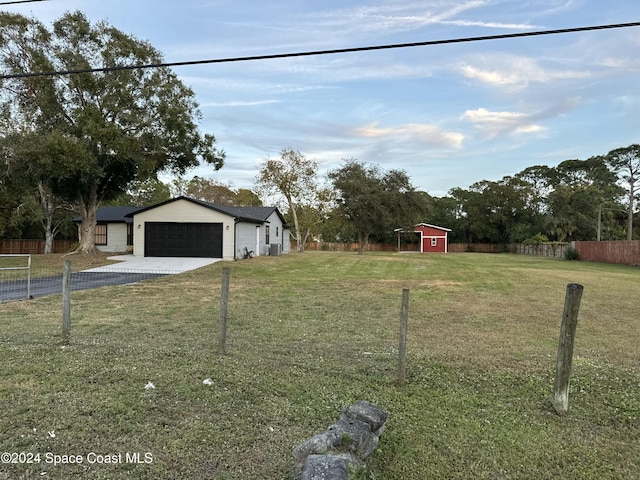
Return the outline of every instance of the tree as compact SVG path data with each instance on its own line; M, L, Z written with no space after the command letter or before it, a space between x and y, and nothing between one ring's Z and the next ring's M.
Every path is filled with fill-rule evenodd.
M169 200L171 196L170 186L155 178L151 177L145 180L138 180L131 183L126 192L120 195L112 201L106 203L113 206L149 206Z
M64 142L54 131L40 136L32 131L21 135L13 134L0 138L0 142L4 166L7 172L7 185L13 190L14 194L20 201L19 213L27 212L41 224L45 238L44 254L53 253L53 241L55 237L69 220L73 211L73 206L55 194L55 181L56 171L53 166L64 162L66 153Z
M303 252L306 239L310 234L310 229L308 225L304 225L299 217L299 210L302 205L315 205L318 201L317 162L307 159L300 151L289 149L282 149L280 159L268 159L263 162L256 180L256 186L258 191L262 192L263 196L278 195L283 196L294 224L298 252Z
M547 200L549 219L549 226L548 233L560 241L581 240L590 240L595 238L597 231L597 223L598 211L602 205L615 206L623 190L616 184L616 174L610 170L602 157L592 157L586 160L571 159L563 161L555 168L557 177L553 192L549 193Z
M115 198L127 190L134 181L143 181L161 172L183 174L203 161L218 169L223 166L224 152L215 149L215 137L209 134L201 135L196 124L201 115L192 90L186 87L169 68L127 69L102 72L18 77L3 80L0 107L3 125L10 125L16 135L56 135L58 148L64 152L63 160L58 156L51 156L53 194L75 204L82 217L79 232L79 253L95 252L94 235L97 209L101 202ZM50 31L36 19L5 13L0 14L0 62L5 74L78 70L162 63L162 55L149 44L127 35L103 22L92 25L81 12L63 14Z
M634 144L624 148L620 148L610 151L605 157L606 162L626 185L628 206L627 219L627 240L632 240L633 230L633 217L635 209L635 201L637 197L638 186L640 185L640 144Z
M389 236L396 227L412 227L421 220L427 205L423 204L424 196L413 187L406 173L400 170L392 170L383 174L378 166L364 164L354 159L348 159L341 168L331 171L328 175L336 191L338 207L341 212L352 224L357 234L359 247L358 254L362 255L371 235Z
M203 201L217 204L231 206L236 205L236 193L228 186L217 182L211 179L203 178L195 176L187 183L186 190L186 194L190 197Z
M256 193L249 189L244 189L240 188L236 193L235 201L237 206L263 206L263 204L259 197Z

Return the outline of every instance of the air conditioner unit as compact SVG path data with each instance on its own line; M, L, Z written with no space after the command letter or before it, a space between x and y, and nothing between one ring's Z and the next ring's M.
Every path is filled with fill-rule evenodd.
M276 256L280 256L281 254L281 245L279 244L271 244L270 247L269 251L269 255Z

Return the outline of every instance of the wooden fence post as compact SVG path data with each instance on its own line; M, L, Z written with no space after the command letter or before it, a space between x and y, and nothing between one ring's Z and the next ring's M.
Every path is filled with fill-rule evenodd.
M71 260L65 260L64 265L62 287L63 309L63 323L62 327L63 335L63 339L65 343L69 343L71 331Z
M553 406L558 415L564 415L568 412L569 398L569 387L573 353L579 308L583 290L583 285L573 283L567 285L565 301L559 341L555 381L554 386L554 396L552 400Z
M409 298L409 289L403 289L400 328L399 348L398 369L398 385L403 386L406 379L406 348L407 334L408 320Z
M219 354L224 355L226 352L226 336L227 324L228 304L230 280L230 269L226 267L223 270L221 292L219 324L218 345L218 350Z

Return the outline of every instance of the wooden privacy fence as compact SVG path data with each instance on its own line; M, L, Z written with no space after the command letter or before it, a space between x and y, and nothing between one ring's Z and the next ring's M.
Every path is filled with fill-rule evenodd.
M0 254L30 254L35 255L44 253L45 244L45 240L13 239L4 239L0 241ZM53 253L65 253L71 250L72 246L75 242L71 240L54 240L53 245Z
M633 240L631 241L578 241L574 242L574 247L578 254L580 260L590 261L604 263L609 263L640 266L640 240Z
M314 251L358 251L358 243L323 242L312 242L305 245L305 250ZM398 249L397 244L390 244L368 243L366 246L365 251L369 252L384 251L397 251ZM420 251L420 246L418 242L414 244L401 244L400 251ZM296 251L296 241L291 241L291 251Z
M558 257L564 257L565 249L570 245L562 243L553 243L537 245L509 244L461 243L450 243L447 250L452 253L468 252L485 253L514 253L530 255ZM358 251L358 243L318 242L312 242L304 247L310 251ZM365 251L370 252L385 252L398 251L398 244L387 244L369 243L366 247ZM404 252L409 251L420 252L420 243L401 243L400 250ZM292 242L292 251L296 251L295 242Z

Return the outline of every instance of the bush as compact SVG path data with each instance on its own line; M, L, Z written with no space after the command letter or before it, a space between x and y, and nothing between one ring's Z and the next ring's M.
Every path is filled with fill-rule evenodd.
M579 260L579 255L576 249L572 247L568 247L565 251L565 259L568 260Z
M525 245L541 245L549 242L549 240L547 236L543 234L539 233L532 237L521 242Z

